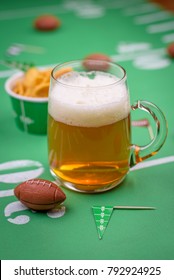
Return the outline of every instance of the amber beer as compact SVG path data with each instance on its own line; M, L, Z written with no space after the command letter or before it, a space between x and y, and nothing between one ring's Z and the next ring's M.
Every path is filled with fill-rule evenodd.
M106 73L100 77L101 73L96 74L101 86L93 86L86 91L85 86L79 88L77 85L71 88L71 84L66 87L62 81L54 86L50 94L49 109L48 132L49 161L51 172L56 178L59 181L69 188L81 191L102 191L118 184L123 180L129 169L130 147L130 106L126 86L118 85L113 76ZM73 81L73 73L71 73L69 79ZM68 81L68 77L66 77L66 84ZM84 80L78 83L83 84ZM103 83L107 83L102 88ZM107 86L111 82L112 86Z

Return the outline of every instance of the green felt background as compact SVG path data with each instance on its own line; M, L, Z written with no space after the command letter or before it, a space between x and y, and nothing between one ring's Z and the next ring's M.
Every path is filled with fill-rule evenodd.
M13 196L0 197L0 259L7 259L156 259L174 259L174 163L167 164L131 171L119 187L106 193L93 195L89 194L85 195L66 190L67 199L64 204L66 208L66 213L63 217L54 219L50 218L44 213L34 213L28 210L12 213L9 217L5 217L5 210L8 204L18 200ZM132 104L137 99L150 100L158 105L165 113L168 123L169 131L166 143L154 159L172 156L174 152L174 60L169 59L165 51L167 44L161 39L167 32L151 34L147 32L148 24L136 25L134 15L126 16L126 9L148 2L139 0L139 4L132 4L122 0L122 6L118 8L119 0L103 1L90 1L103 9L103 15L96 17L82 17L72 6L72 2L82 6L83 1L51 1L47 0L31 1L16 1L5 1L1 3L0 20L0 29L1 37L0 56L2 60L7 49L13 42L43 47L45 52L41 54L33 54L24 52L13 58L20 61L32 62L40 66L55 64L69 60L82 58L88 54L95 52L102 52L111 56L118 55L118 47L121 42L144 42L149 43L152 49L164 49L164 58L168 61L168 65L159 69L141 69L136 67L133 59L118 61L127 71ZM16 127L13 117L12 109L9 97L5 94L4 84L8 75L0 78L0 164L17 160L30 160L40 162L44 169L41 177L52 181L49 169L47 155L47 137L43 135L30 135L21 131ZM115 210L108 225L102 240L99 240L91 209L92 205L144 205L157 207L156 211L127 211ZM62 23L61 29L51 32L39 32L32 28L33 21L39 14L50 13L59 17ZM139 144L149 142L147 131L142 128L134 128L133 133L133 141ZM8 221L9 218L14 218L19 215L28 215L30 219L29 223L22 225L16 225ZM13 189L17 184L0 182L0 191ZM18 171L17 169L4 171L0 169L0 175ZM7 73L8 69L0 64L0 73ZM145 117L140 114L136 113L131 117L135 119ZM155 11L161 11L157 6Z

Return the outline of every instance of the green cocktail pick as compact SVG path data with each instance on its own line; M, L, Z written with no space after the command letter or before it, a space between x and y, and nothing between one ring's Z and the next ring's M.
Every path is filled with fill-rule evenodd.
M99 239L102 239L103 236L112 214L114 209L121 210L153 210L157 209L155 207L143 206L93 206L92 209L94 218L98 233Z
M125 210L155 210L156 208L155 207L143 206L113 206L114 209Z
M102 239L103 235L108 224L112 214L114 208L112 207L114 206L94 206L92 207L94 218L96 225L98 233L99 239Z

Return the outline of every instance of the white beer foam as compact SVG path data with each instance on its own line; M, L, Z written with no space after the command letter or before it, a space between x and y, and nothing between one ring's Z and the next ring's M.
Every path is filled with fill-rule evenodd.
M126 86L127 85L115 82L119 79L110 74L99 72L101 71L92 72L87 76L86 74L82 73L70 72L61 76L50 93L49 107L48 110L50 115L57 121L59 121L69 125L87 127L96 127L111 124L127 117L130 111L129 97Z

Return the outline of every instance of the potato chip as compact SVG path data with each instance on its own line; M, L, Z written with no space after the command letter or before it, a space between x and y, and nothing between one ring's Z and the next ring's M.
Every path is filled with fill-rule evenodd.
M38 97L47 97L48 96L49 84L50 83L44 83L46 84L41 83L43 84L40 84L35 88L34 95Z
M40 98L43 97L48 97L50 78L50 77L52 69L42 69L42 70L35 68L37 67L32 67L27 71L22 79L18 80L13 88L13 91L18 94L28 97ZM71 71L72 71L72 67L69 67L58 70L55 74L56 79L62 75Z
M41 97L48 97L50 76L52 69L47 69L41 70L34 67L32 67L26 72L23 78L17 81L13 88L13 91L18 94L28 97L32 97L36 98Z

